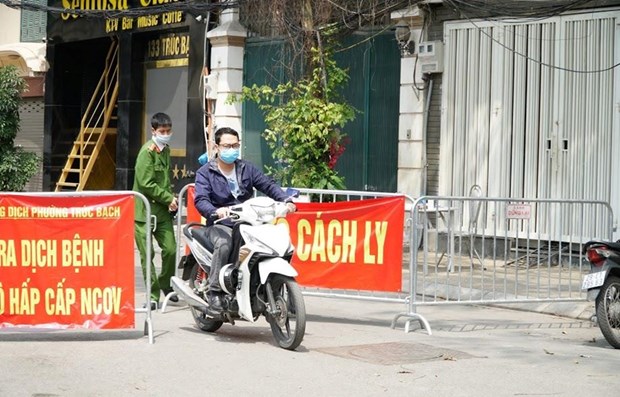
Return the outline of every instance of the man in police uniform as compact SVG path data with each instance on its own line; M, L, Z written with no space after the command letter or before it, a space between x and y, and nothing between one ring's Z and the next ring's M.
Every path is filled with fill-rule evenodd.
M146 265L150 262L151 276L151 310L157 309L160 296L160 290L166 295L171 292L170 278L175 274L176 243L173 227L173 215L177 210L177 200L172 191L170 176L170 150L168 143L172 135L171 119L166 113L157 113L152 116L151 123L152 139L145 143L140 150L136 160L133 190L142 193L150 203L152 219L152 233L161 249L162 264L161 273L157 276L153 262L154 251L151 251L151 258L146 259L146 212L144 202L139 198L135 199L135 240L140 253L143 276L146 281ZM174 296L169 299L174 302L178 301L178 297Z

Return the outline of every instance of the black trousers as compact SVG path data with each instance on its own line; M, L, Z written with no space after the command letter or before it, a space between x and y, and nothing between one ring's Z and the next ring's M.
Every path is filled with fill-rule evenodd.
M219 273L223 266L229 263L236 262L239 255L239 250L242 243L242 239L239 230L239 223L232 228L224 225L213 225L208 229L207 236L214 247L211 268L211 272L209 273L208 284L209 291L217 292L222 291L219 281Z

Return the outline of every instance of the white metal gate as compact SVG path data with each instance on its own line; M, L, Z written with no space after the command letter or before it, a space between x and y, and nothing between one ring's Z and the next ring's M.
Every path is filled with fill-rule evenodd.
M481 185L485 196L586 200L597 200L615 203L620 202L620 178L614 178L612 170L620 168L620 162L611 154L619 150L620 74L613 66L620 61L620 11L563 16L538 21L522 22L474 21L448 23L445 27L445 67L443 83L440 173L440 195L466 195L472 185Z

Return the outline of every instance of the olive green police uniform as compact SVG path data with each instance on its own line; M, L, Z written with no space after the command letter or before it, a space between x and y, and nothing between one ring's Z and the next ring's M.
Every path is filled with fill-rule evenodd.
M170 279L175 274L176 244L173 226L173 218L168 209L169 204L173 201L174 197L172 190L170 178L170 150L167 145L160 151L158 146L150 139L140 150L136 162L133 190L141 193L150 201L151 215L156 217L152 222L153 231L152 233L161 248L162 264L161 274L157 276L153 263L154 249L151 250L151 258L147 261L146 254L146 212L144 202L136 197L135 204L135 239L141 258L141 262L144 279L146 280L146 264L150 262L151 270L151 300L159 302L160 290L167 291L171 290Z

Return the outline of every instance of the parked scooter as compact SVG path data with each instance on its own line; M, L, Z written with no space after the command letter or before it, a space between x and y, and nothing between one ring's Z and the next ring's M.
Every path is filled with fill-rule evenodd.
M610 242L590 241L583 246L587 259L591 265L590 273L584 276L581 289L587 290L587 297L589 301L595 301L596 318L600 329L608 343L616 349L620 349L620 242Z
M241 204L230 207L230 217L239 229L243 244L239 249L238 262L224 265L219 273L219 281L224 295L221 312L214 312L209 306L206 297L213 248L207 238L207 227L199 223L190 223L184 227L183 232L191 252L187 260L194 263L187 281L175 276L171 280L172 288L188 303L196 325L202 330L208 332L215 332L226 322L232 324L238 319L254 322L263 314L269 323L274 337L279 346L285 349L294 350L300 345L304 336L306 321L305 305L300 288L295 280L297 273L290 263L294 251L287 225L273 223L277 216L284 216L287 212L286 204L275 201L267 197L255 197Z

